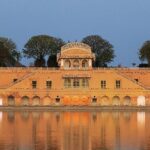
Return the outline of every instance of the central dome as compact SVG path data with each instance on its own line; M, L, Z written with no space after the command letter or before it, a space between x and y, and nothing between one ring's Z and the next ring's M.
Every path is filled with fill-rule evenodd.
M91 47L88 45L84 43L78 42L72 42L70 43L69 43L65 45L61 48L61 51L65 51L66 50L74 48L73 49L75 48L78 49L82 49L86 50L91 51Z
M62 68L69 69L67 68L72 69L70 68L74 69L91 68L92 66L92 61L96 60L95 59L95 55L92 51L90 46L86 44L78 42L72 42L74 43L69 43L63 46L61 49L60 53L57 54L57 61L60 67Z

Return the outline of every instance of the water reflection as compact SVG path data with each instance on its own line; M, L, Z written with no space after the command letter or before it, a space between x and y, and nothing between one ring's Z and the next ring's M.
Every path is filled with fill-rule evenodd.
M2 120L2 116L3 114L4 113L0 112L0 123Z
M21 116L22 120L28 120L29 118L29 112L27 111L23 111L22 113L21 111Z
M15 113L13 111L9 111L7 114L7 118L9 122L13 122L15 118Z
M10 150L14 149L21 150L80 150L140 150L142 149L149 150L150 146L149 141L150 134L149 129L150 113L140 112L77 112L30 112L26 111L22 112L16 112L10 111L8 112L0 112L0 119L1 117L0 126L0 149L5 149Z
M146 126L145 125L145 112L138 112L137 115L137 119L139 128L142 127Z
M128 122L130 121L131 115L133 113L129 112L123 112L124 119Z

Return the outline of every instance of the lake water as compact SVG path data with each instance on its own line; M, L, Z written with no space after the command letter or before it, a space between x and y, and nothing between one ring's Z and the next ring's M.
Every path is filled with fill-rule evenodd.
M150 112L37 112L22 112L17 112L11 111L9 112L0 112L0 150L150 150Z

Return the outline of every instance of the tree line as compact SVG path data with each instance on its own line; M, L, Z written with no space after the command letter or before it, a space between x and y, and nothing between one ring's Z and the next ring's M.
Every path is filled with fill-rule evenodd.
M66 42L60 38L52 37L54 36L44 35L38 35L36 36L32 36L27 42L24 46L24 48L20 51L17 50L17 47L14 41L13 41L9 38L4 37L0 37L0 66L3 67L17 67L23 66L20 62L21 58L24 57L29 58L33 58L34 60L34 65L32 66L39 67L58 67L57 64L57 54L61 49L62 46L66 44ZM91 47L92 51L93 52L94 52L96 57L96 61L92 63L94 67L107 67L108 64L114 60L115 56L114 48L112 44L108 41L102 38L101 36L97 35L91 35L84 37L80 42L87 44ZM150 41L146 41L142 46L139 51L139 59L142 61L147 61L147 64L142 65L145 67L150 66Z

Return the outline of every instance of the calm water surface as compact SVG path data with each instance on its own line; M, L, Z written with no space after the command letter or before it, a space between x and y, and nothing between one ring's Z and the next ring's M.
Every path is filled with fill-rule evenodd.
M150 112L15 112L11 111L9 112L0 112L0 150L150 150Z

